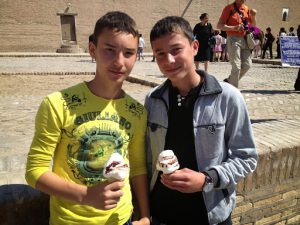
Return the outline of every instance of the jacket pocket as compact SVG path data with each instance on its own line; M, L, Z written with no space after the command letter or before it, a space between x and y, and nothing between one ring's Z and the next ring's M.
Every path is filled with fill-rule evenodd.
M208 124L204 125L198 125L196 128L196 135L195 142L196 146L203 150L201 152L201 157L210 159L218 157L219 158L223 156L225 147L224 136L225 129L225 125L223 124Z
M155 123L148 122L147 125L147 134L149 138L150 142L149 144L151 145L152 151L153 149L154 148L163 148L162 144L164 144L165 137L167 129L167 128L159 124Z

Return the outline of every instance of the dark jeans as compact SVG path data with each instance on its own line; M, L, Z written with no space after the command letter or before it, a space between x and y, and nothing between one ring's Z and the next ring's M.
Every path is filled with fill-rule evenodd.
M218 224L219 225L232 225L231 214L230 215L230 216L224 221ZM151 225L176 225L174 224L170 224L160 223L156 218L152 218L152 222ZM200 220L199 223L195 222L195 224L188 224L189 225L196 225L196 224L198 225L202 224ZM179 224L182 225L184 224Z
M263 51L262 58L264 59L265 58L265 54L268 49L270 53L270 58L272 59L273 58L272 47L272 43L266 43L263 47Z
M123 225L132 225L132 223L131 218Z

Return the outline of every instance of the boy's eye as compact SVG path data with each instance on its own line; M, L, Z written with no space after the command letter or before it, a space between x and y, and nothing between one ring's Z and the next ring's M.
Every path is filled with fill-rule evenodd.
M164 54L163 52L158 52L154 55L156 55L156 57L161 58L165 55Z
M171 50L171 54L174 55L178 54L182 49L183 48L178 47L176 48L175 48Z
M130 57L136 54L134 53L136 52L131 51L127 51L126 53L125 51L125 57Z

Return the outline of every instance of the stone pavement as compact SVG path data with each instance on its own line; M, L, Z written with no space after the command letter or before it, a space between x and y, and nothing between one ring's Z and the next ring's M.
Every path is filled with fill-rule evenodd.
M0 122L1 126L0 135L0 185L7 184L24 184L24 173L26 157L33 134L34 126L34 117L41 99L50 92L66 87L84 80L92 79L95 69L95 65L86 54L70 55L61 55L45 53L14 53L0 53ZM256 140L258 146L261 144L273 146L290 144L299 146L300 126L300 92L294 91L293 86L298 70L297 68L281 68L278 61L256 60L251 70L240 82L240 89L245 99L253 125L255 136L261 136ZM142 103L146 94L152 86L159 84L165 80L155 63L151 61L151 54L142 61L137 61L129 80L137 83L125 82L124 89ZM209 67L209 73L221 80L227 77L230 72L230 63L211 63ZM24 88L15 88L16 84L24 84ZM7 85L3 85L4 80Z

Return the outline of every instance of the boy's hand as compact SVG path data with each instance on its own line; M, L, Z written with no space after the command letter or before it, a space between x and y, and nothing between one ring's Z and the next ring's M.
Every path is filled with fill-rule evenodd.
M133 221L132 224L133 225L150 225L150 219L146 217L142 218L141 219L137 221Z
M201 173L191 170L187 168L183 168L185 169L178 170L173 173L169 174L162 174L161 177L161 182L167 187L171 189L179 191L183 193L192 193L196 192L201 191L203 186L205 182L205 175Z
M124 186L124 182L120 181L115 181L110 183L108 182L104 182L91 187L89 187L88 186L86 195L83 198L82 204L84 204L92 206L95 208L103 210L108 210L116 207L119 201L123 194L122 190L120 189Z

